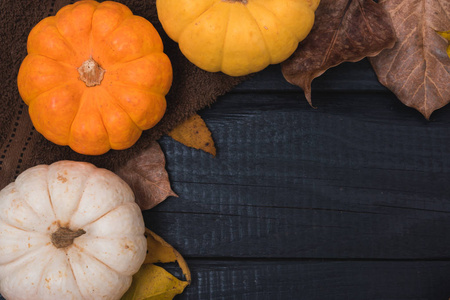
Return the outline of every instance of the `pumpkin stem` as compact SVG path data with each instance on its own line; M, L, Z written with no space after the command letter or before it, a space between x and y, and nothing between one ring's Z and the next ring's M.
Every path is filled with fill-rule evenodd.
M106 71L105 69L101 68L99 64L91 57L89 59L84 62L83 63L77 70L78 70L80 77L81 80L85 83L87 87L92 87L100 84Z
M69 246L73 244L73 240L78 237L86 233L87 232L82 229L80 229L76 231L73 231L68 228L62 227L61 227L51 235L51 240L53 244L56 248L64 248Z

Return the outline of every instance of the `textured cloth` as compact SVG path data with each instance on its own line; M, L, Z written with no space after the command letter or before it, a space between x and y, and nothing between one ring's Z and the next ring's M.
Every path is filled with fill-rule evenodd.
M0 78L1 89L0 124L0 189L15 179L18 174L30 167L40 164L48 164L60 160L71 160L91 162L97 166L113 170L122 165L128 160L148 147L151 141L156 140L175 126L199 110L212 104L217 98L233 88L237 84L246 79L245 77L234 78L220 73L210 73L200 70L189 62L180 52L177 44L168 38L164 32L158 20L156 11L155 0L122 0L118 1L128 6L134 14L144 17L152 23L161 35L165 47L165 51L172 63L174 76L172 87L167 97L167 111L161 122L153 128L144 132L136 144L129 149L119 151L111 150L107 153L99 156L87 156L76 153L66 146L58 146L48 141L34 129L28 114L27 107L22 100L18 92L16 79L20 65L27 53L26 48L27 37L30 31L41 19L55 14L62 7L75 1L66 0L1 0L0 5L0 61L1 65Z

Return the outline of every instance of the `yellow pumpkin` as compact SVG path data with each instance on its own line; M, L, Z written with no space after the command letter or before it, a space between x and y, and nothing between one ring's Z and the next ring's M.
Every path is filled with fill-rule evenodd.
M100 3L88 0L65 6L56 15L44 19L33 28L28 37L27 48L28 54L22 63L18 76L18 86L21 97L29 107L29 113L36 130L49 140L59 145L68 145L75 151L83 154L94 155L102 154L111 149L125 149L131 147L141 135L142 131L150 128L157 124L165 113L166 105L165 96L171 87L172 79L172 68L169 58L164 54L162 41L158 33L150 22L143 18L135 15L124 5L110 1Z
M166 33L175 41L179 43L180 50L189 60L200 68L210 72L216 72L221 71L232 76L244 75L259 71L271 64L277 64L287 59L295 50L300 42L308 35L313 25L315 16L314 14L320 0L165 0L156 0L157 10L159 19Z

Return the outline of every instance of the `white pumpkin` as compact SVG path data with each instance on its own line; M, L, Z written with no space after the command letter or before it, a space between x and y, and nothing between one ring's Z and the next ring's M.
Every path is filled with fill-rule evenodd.
M145 227L142 214L134 199L134 194L128 185L115 174L105 169L97 168L91 164L82 162L62 161L47 165L40 165L29 169L20 174L15 181L0 191L0 292L7 300L18 299L28 300L33 299L119 299L130 286L133 274L137 272L145 259L147 245L144 235Z

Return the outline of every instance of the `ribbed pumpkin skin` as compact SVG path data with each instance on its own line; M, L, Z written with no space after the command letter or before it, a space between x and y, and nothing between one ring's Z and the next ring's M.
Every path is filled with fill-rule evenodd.
M132 277L140 268L146 257L147 245L144 220L140 209L136 203L132 190L121 178L112 172L84 162L61 161L48 165L40 165L27 169L18 176L16 180L0 191L0 292L7 300L94 300L101 299L118 300L131 285ZM74 232L85 231L80 235L73 238L70 243L61 246L61 238L55 242L54 234L62 228Z
M136 16L124 5L110 1L100 3L88 0L63 7L56 15L44 19L33 28L28 37L27 48L28 54L22 63L18 76L18 86L21 97L29 107L29 113L36 130L49 140L59 145L68 145L75 151L83 154L94 155L102 154L111 149L125 149L131 147L138 139L143 131L156 125L165 113L166 105L165 96L172 85L172 67L169 59L163 52L163 46L160 36L151 23L142 17ZM105 72L99 85L88 87L81 79L77 69L91 57Z
M216 72L221 71L232 76L237 76L249 74L262 70L270 64L276 64L285 60L294 52L298 45L309 33L314 23L314 13L320 0L167 0L156 0L158 16L167 34L175 41L179 43L180 50L189 60L200 68L210 72Z

